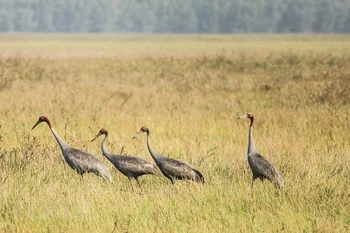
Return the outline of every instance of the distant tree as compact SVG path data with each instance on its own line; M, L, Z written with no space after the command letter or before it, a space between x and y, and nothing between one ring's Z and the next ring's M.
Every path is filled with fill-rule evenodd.
M75 32L88 32L88 30L91 25L89 25L89 13L91 9L90 6L87 1L83 0L75 0L75 8L74 8L77 13L75 22L72 22L72 30Z
M25 3L15 3L14 6L12 14L13 28L14 31L23 32L28 32L35 31L36 27L34 19L34 13L32 9L28 7Z
M349 9L347 19L345 20L344 25L343 32L348 33L350 33L350 11Z
M153 32L160 33L165 32L169 32L169 25L171 25L171 22L173 17L173 13L172 8L168 6L168 5L172 3L171 1L164 1L160 0L162 1L157 2L157 7L155 7L154 15L155 19L155 23L154 27Z
M134 27L133 22L134 24L132 14L135 14L136 13L132 11L136 11L135 5L136 5L133 0L123 2L122 0L120 1L118 1L117 8L117 17L114 21L115 31L120 32L129 32Z
M223 33L228 33L237 32L238 26L240 14L240 1L234 0L230 1L222 0L223 1L219 1L220 9L221 7L220 13L218 16L218 32Z
M321 1L317 4L316 4L314 21L312 25L312 28L314 32L326 32L330 30L332 28L330 28L332 21L331 15L332 11L331 10L330 3L327 1Z
M33 18L36 23L36 27L35 31L38 32L53 32L55 29L52 23L52 4L48 4L46 0L41 0L32 4L33 14Z
M301 13L304 6L304 2L299 0L290 0L287 4L285 9L282 10L282 13L281 18L277 23L276 28L276 32L288 32L291 28L296 32L300 32L302 31L302 27L303 17Z
M174 33L190 33L197 32L197 25L198 23L195 10L194 9L193 2L188 1L184 1L184 3L182 4L173 4L172 9L171 7L172 11L170 22L168 22L169 30L166 29L166 31Z
M75 5L75 1L73 0L65 0L63 5L62 8L62 23L63 21L65 25L66 26L62 27L65 32L73 32L74 30L74 26L75 22L79 20L79 12L76 11Z
M90 10L88 13L88 19L87 17L89 27L88 28L88 32L92 32L95 33L100 32L104 32L106 28L107 20L108 22L107 16L108 18L107 10L106 6L101 2L103 1L95 1L90 3Z
M346 22L348 15L349 17L350 10L346 7L343 6L345 5L339 2L335 2L333 5L333 15L334 19L333 20L332 31L336 33L340 33L345 32L345 20Z
M236 32L240 32L240 33L244 32L248 32L249 33L253 31L252 28L252 21L254 21L253 11L251 7L249 7L249 1L245 2L247 3L242 3L240 8L239 11L239 22L238 27L236 30Z
M5 32L12 31L13 29L13 22L11 18L11 13L9 11L1 9L0 12L0 30L1 32Z
M194 5L196 10L197 24L197 32L202 33L213 33L217 32L218 26L217 27L219 16L218 11L219 7L218 6L217 1L207 0L198 0Z

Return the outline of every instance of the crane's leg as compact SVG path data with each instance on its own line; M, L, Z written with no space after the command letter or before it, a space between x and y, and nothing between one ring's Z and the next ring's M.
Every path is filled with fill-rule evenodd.
M255 180L257 177L253 175L251 184L251 188L253 188L253 184Z
M129 179L131 186L133 193L134 191L134 190L131 178L129 177L127 178Z
M135 179L137 182L141 190L141 193L143 191L140 183L137 176L136 178L135 176Z

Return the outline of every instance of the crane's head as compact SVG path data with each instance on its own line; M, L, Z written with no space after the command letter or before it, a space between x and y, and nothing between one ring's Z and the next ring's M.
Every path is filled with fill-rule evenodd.
M142 133L145 132L146 132L148 135L150 131L149 130L146 126L142 126L138 133L135 134L132 139L136 139L137 136Z
M105 128L101 128L97 135L90 141L92 142L98 138L99 136L104 135L108 136L108 132Z
M52 126L49 120L45 115L41 115L38 120L32 128L32 130L39 124L42 122L46 122L49 126L51 129L52 127Z
M250 119L250 124L251 128L253 126L254 118L254 117L252 113L248 113L244 115L238 117L237 119L242 119L246 118Z

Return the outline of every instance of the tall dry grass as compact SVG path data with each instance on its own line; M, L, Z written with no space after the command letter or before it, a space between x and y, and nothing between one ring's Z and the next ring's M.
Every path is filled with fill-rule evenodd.
M235 38L222 36L180 37L147 37L144 45L142 39L108 40L93 37L88 39L78 37L73 40L58 38L52 45L52 38L38 40L34 36L34 42L24 45L13 39L2 38L1 46L8 48L21 48L11 53L7 48L0 58L0 188L0 232L41 232L45 231L94 232L291 232L348 232L350 222L349 205L349 170L350 142L349 138L350 62L349 45L339 38L308 36L300 38L265 36L261 39L255 35ZM142 177L143 191L132 192L127 179L121 175L102 157L99 142L89 143L102 126L110 131L109 150L119 152L123 146L125 152L153 162L147 150L144 135L135 141L130 138L145 124L152 130L151 141L156 150L170 156L187 162L200 170L207 180L204 186L180 181L173 185L166 179L148 176ZM41 125L31 132L32 126L41 114L46 114L51 120L58 133L71 145L94 154L111 168L114 184L109 184L93 175L86 175L83 181L65 164L58 146L46 125ZM248 128L248 122L235 118L247 112L254 112L256 119L254 135L258 150L278 167L285 179L285 190L280 193L268 182L257 181L250 189L251 175L246 159ZM73 52L61 50L65 43L72 43ZM126 56L124 45L138 48ZM110 51L99 53L99 48L111 46ZM34 44L42 49L31 54ZM158 45L160 49L153 53L151 45ZM86 56L88 47L88 43L93 47ZM320 47L306 46L314 43Z

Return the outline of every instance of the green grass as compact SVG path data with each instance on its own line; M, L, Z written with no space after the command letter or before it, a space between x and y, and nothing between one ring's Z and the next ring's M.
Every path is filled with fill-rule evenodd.
M213 35L168 35L164 36L110 35L1 35L0 40L0 231L8 232L250 232L346 232L350 230L349 202L350 198L350 139L348 135L350 126L350 62L349 37L341 35L239 35L235 36ZM150 128L152 145L158 151L191 164L203 173L207 183L203 186L190 182L177 181L173 186L167 179L149 176L142 177L143 192L132 192L128 179L117 172L101 154L100 147L101 140L89 143L102 126L110 131L109 150L118 153L123 146L126 153L139 156L153 163L147 150L145 134L135 140L130 139L144 124ZM56 130L70 145L94 154L110 167L115 182L111 185L92 174L85 175L83 180L65 164L58 146L47 126L43 123L31 131L33 125L41 114L46 114L52 122ZM237 116L253 111L256 119L254 133L257 149L280 170L284 178L286 188L279 193L271 183L258 181L250 188L251 174L247 161L248 120L236 120Z

